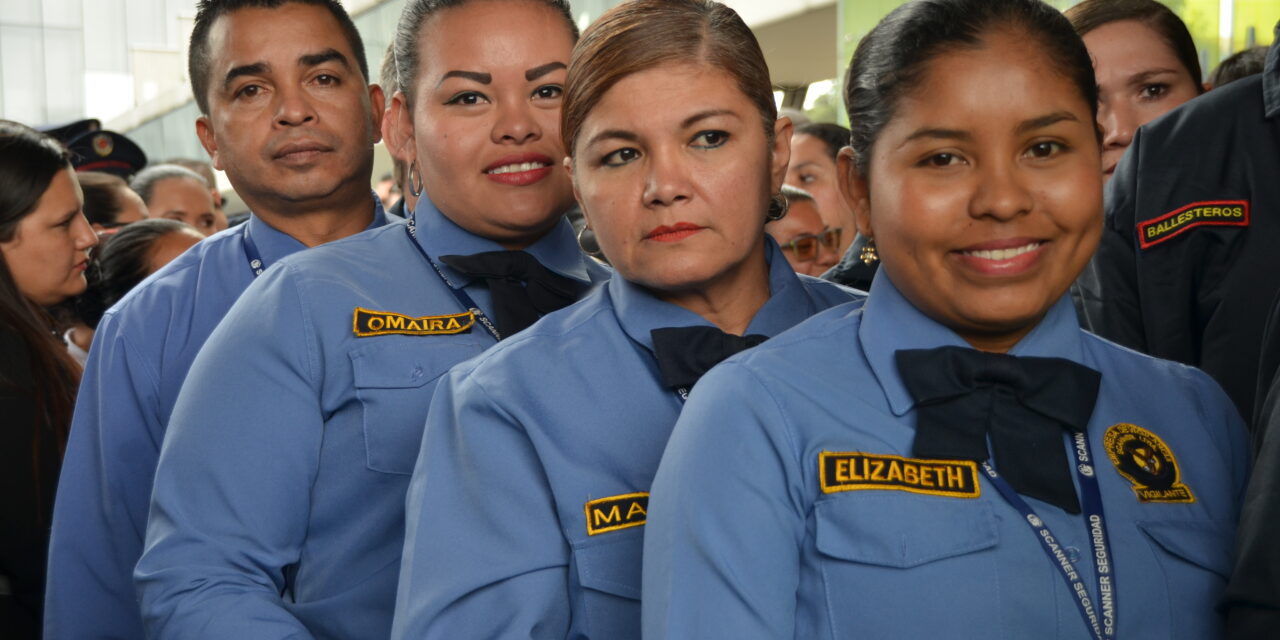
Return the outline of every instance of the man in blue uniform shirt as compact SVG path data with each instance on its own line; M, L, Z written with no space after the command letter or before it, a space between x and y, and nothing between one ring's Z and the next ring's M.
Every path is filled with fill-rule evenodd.
M368 85L363 45L346 12L335 2L290 2L276 8L242 8L249 2L205 2L200 5L190 47L190 76L201 113L196 129L204 146L254 212L246 224L211 237L166 266L107 312L100 324L82 382L55 509L45 619L48 638L140 638L143 634L131 574L140 554L157 455L174 403L198 349L257 273L293 252L384 224L385 216L369 189L373 151L383 107L381 90ZM236 402L235 397L219 394L220 402Z

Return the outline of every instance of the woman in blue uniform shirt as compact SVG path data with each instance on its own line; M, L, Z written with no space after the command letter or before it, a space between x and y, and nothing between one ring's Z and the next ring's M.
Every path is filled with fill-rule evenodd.
M297 637L387 638L390 630L404 529L404 501L433 387L444 371L581 295L607 272L581 253L562 214L573 202L570 182L559 166L565 155L559 136L560 97L576 32L565 2L553 0L417 1L408 3L395 39L402 90L393 97L390 147L411 165L413 191L420 192L413 225L392 225L281 260L255 281L204 346L176 405L157 471L146 548L136 572L145 623L154 637L282 638Z
M1095 86L1087 52L1063 16L1039 0L918 0L894 10L858 45L845 87L853 137L841 157L843 190L859 212L859 230L874 241L883 265L862 309L833 309L719 367L700 382L677 423L652 486L644 554L645 638L1214 638L1222 633L1214 602L1222 592L1248 460L1241 420L1219 387L1198 370L1136 354L1081 331L1066 291L1095 248L1102 222Z
M789 157L790 121L777 118L766 64L752 33L730 8L704 0L641 0L614 7L587 30L570 65L562 128L577 196L601 247L620 275L581 303L545 318L521 335L450 371L436 390L408 500L408 524L393 638L639 638L641 555L648 487L685 395L702 371L728 354L773 336L820 310L856 299L854 291L793 273L781 251L762 231L768 216L783 213L776 203Z

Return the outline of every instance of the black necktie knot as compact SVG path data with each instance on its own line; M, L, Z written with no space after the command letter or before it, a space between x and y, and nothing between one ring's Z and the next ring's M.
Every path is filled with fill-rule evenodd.
M524 251L493 251L467 255L446 255L439 257L442 262L462 274L485 281L493 298L494 320L501 335L507 337L531 325L540 317L570 304L576 299L581 285L572 279L555 273L543 266L536 258Z
M913 447L914 454L921 457L985 460L991 457L986 441L989 435L1001 473L1017 492L1049 502L1075 514L1081 511L1071 478L1063 439L1064 431L1084 431L1092 414L1100 381L1098 372L1065 359L1025 357L988 353L962 347L944 347L935 349L898 351L895 355L901 379L917 403L917 431Z
M763 343L768 337L756 334L741 336L729 334L711 326L691 326L655 329L651 331L655 354L664 385L676 389L689 389L711 368L725 359L743 350Z

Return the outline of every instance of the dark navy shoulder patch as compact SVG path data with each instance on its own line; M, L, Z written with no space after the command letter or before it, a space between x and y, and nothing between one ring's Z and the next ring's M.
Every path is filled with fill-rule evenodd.
M649 492L637 492L592 500L585 503L587 533L592 536L603 533L644 525L646 521Z
M1112 426L1105 432L1103 442L1109 457L1119 473L1132 484L1132 488L1140 501L1146 503L1195 503L1195 497L1189 488L1181 482L1178 464L1171 450L1162 439L1150 431L1134 424L1120 423Z
M1191 203L1154 219L1140 223L1138 227L1139 241L1141 248L1145 250L1199 226L1249 226L1249 202L1244 200L1222 200Z
M353 315L353 331L356 336L364 337L399 334L404 335L447 335L468 332L475 323L475 316L471 311L448 315L414 317L392 312L371 310L357 307Z
M819 455L820 486L824 493L864 490L895 490L932 495L961 498L978 498L980 494L976 462L966 460L919 459L859 452L824 452Z

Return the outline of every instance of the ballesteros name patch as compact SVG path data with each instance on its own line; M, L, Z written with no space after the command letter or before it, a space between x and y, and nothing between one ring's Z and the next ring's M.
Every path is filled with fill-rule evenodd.
M1144 250L1175 237L1193 228L1200 226L1249 226L1249 204L1246 200L1201 201L1189 204L1157 218L1140 223L1138 229L1140 247Z
M398 334L403 335L446 335L468 332L475 323L475 315L470 311L449 315L415 317L392 312L370 310L356 307L353 316L353 330L356 336L363 337Z
M897 490L925 494L961 498L978 498L980 494L976 462L965 460L918 459L858 452L822 452L819 456L819 468L821 488L824 493L863 490Z

